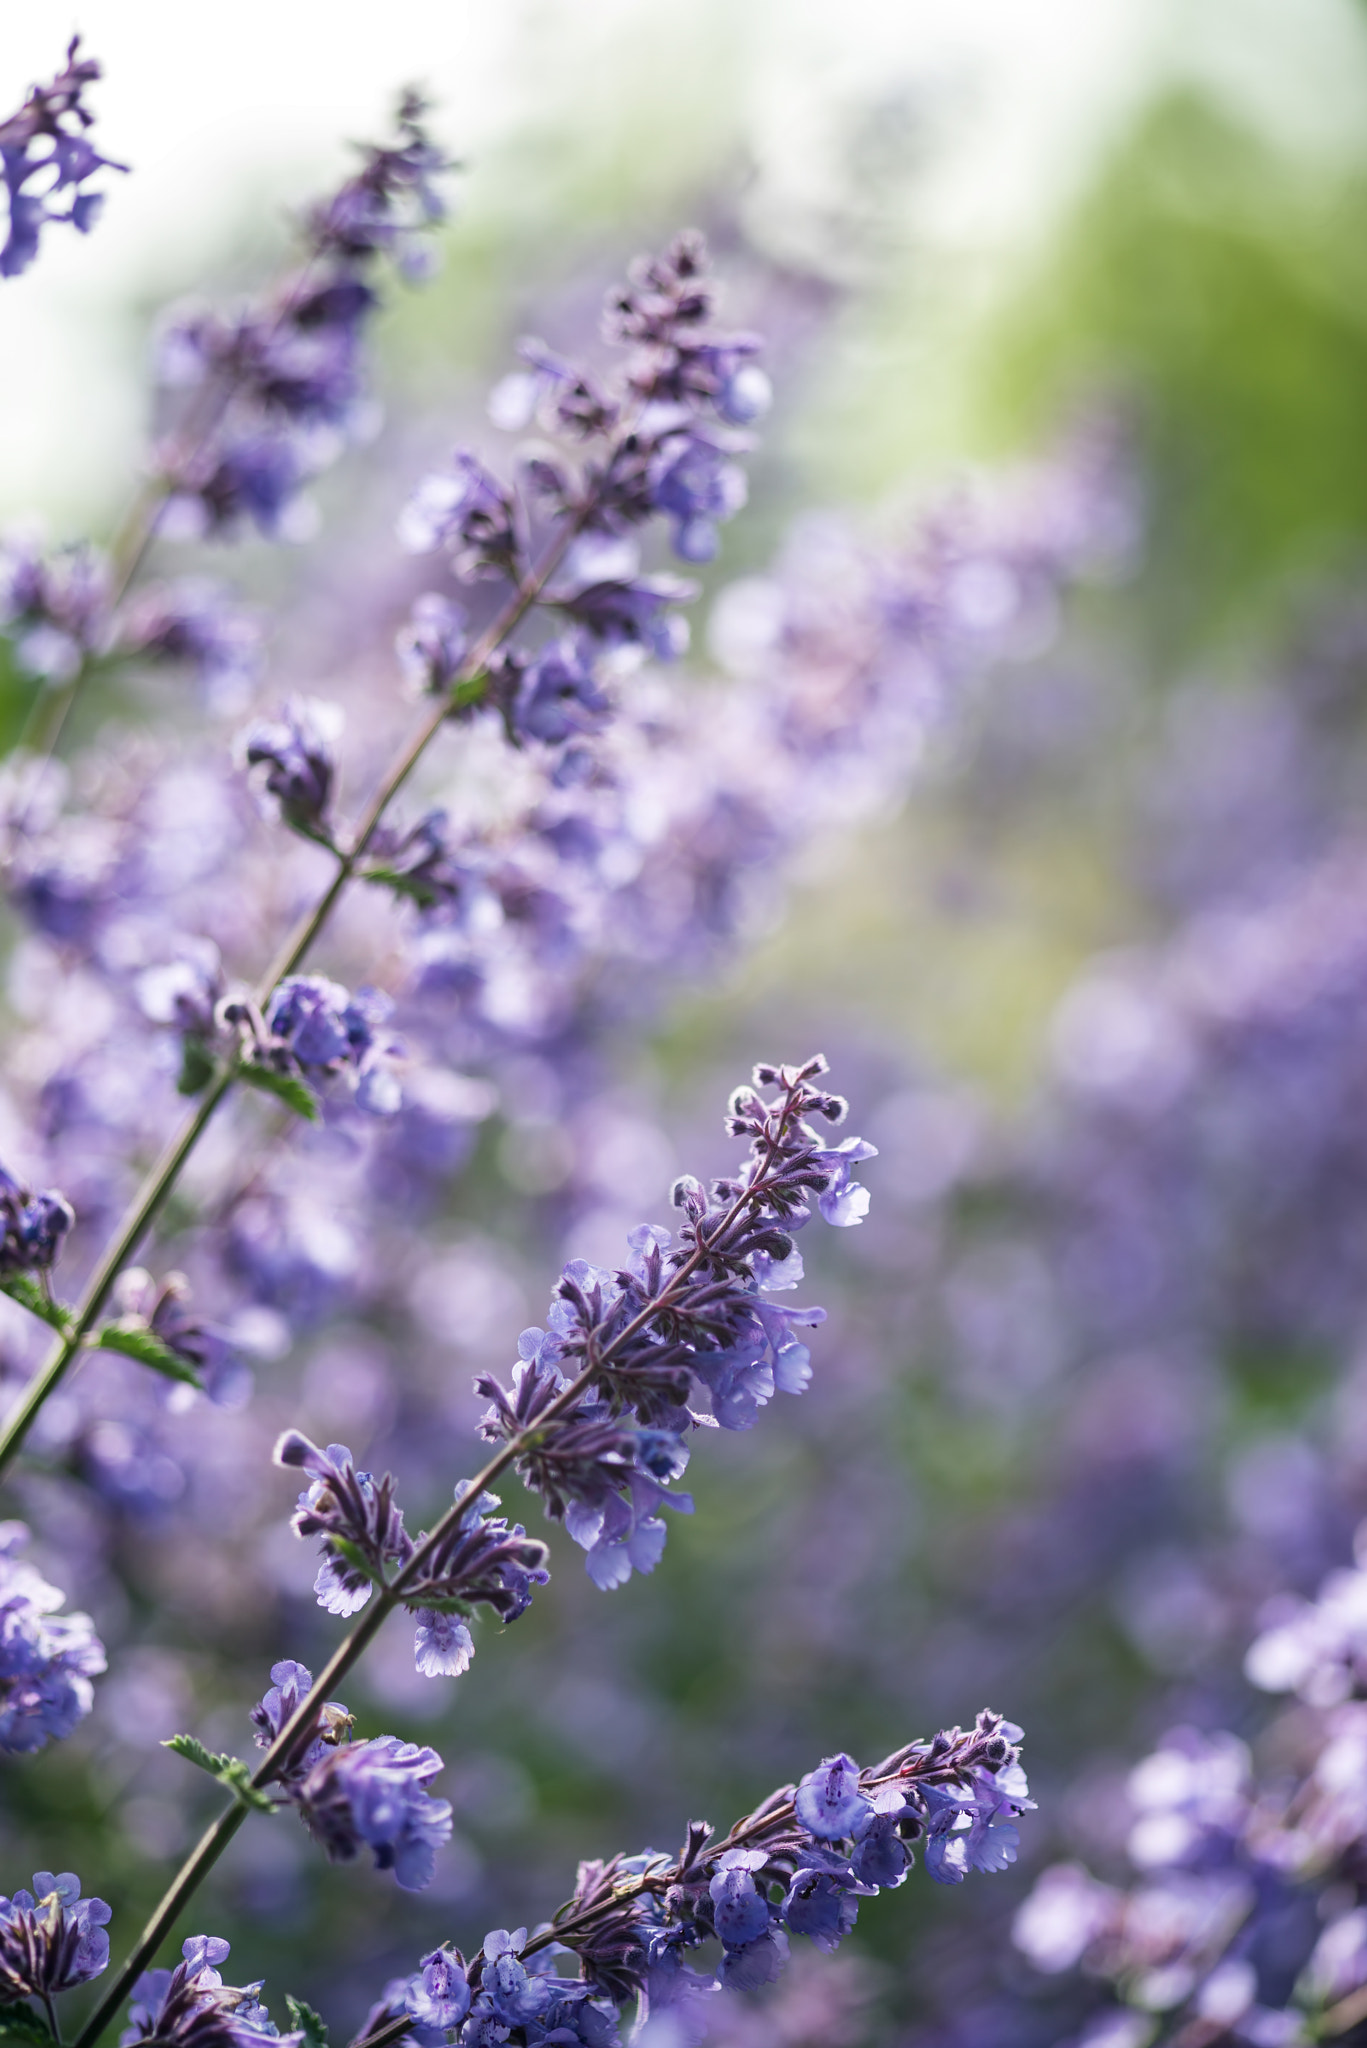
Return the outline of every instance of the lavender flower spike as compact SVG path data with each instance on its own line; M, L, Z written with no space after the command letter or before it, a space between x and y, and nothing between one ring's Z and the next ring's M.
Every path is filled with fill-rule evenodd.
M492 1931L469 1963L456 1949L434 1950L407 1983L391 1984L368 2020L362 2040L408 2014L419 2048L436 2048L441 2036L458 2027L458 2048L529 2048L541 2042L607 2048L617 2040L618 2009L636 2000L670 2041L698 2044L708 2030L708 2009L719 1988L753 1990L773 1981L788 1958L791 1936L804 1936L829 1953L854 1926L859 1899L903 1884L918 1840L936 1841L937 1816L946 1800L1018 1813L1029 1804L1019 1758L1019 1729L985 1709L971 1728L943 1731L931 1742L910 1743L870 1770L842 1754L770 1796L719 1840L706 1822L691 1822L676 1860L652 1851L581 1864L574 1896L529 1940L526 1929ZM711 1980L683 1960L713 1937L721 1942L722 1958ZM553 1958L568 1953L579 1963L577 1980L558 1975ZM1000 1869L1001 1863L982 1859L975 1868Z
M82 101L85 89L102 75L99 62L79 55L80 36L74 36L67 48L65 67L46 85L33 87L20 110L0 124L0 177L8 199L8 232L0 254L0 278L20 275L37 256L41 229L49 223L68 222L83 234L90 231L105 195L80 189L101 169L127 170L127 166L101 155L87 137L94 118ZM63 193L71 195L65 207L57 203Z
M868 1193L849 1180L849 1165L875 1155L860 1138L824 1148L810 1120L843 1121L848 1105L818 1084L826 1063L820 1056L798 1067L763 1066L731 1096L725 1128L751 1144L735 1178L715 1181L710 1193L688 1175L676 1183L672 1199L685 1218L676 1241L663 1226L643 1224L629 1234L630 1264L611 1272L575 1260L565 1267L544 1328L523 1332L510 1387L484 1373L475 1388L493 1402L480 1427L487 1440L507 1442L535 1432L516 1460L519 1474L587 1553L588 1574L606 1590L656 1566L665 1546L664 1508L692 1512L691 1498L670 1488L688 1460L687 1437L701 1422L746 1429L776 1392L802 1393L810 1377L810 1352L794 1333L824 1321L824 1309L787 1306L768 1297L796 1287L804 1269L793 1238L817 1209L837 1226L859 1222ZM573 1406L542 1420L581 1374L589 1383ZM773 1101L757 1090L776 1087Z

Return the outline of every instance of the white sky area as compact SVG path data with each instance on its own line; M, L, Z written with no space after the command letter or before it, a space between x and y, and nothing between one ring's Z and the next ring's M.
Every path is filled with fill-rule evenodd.
M247 191L283 209L322 187L342 168L341 139L379 134L399 84L421 81L439 104L438 131L467 163L539 122L592 124L611 90L646 75L657 104L668 108L672 75L712 64L769 183L800 205L822 178L822 138L842 112L899 89L938 96L954 110L949 137L918 200L918 227L953 248L1017 255L1039 236L1130 108L1164 75L1183 68L1216 80L1262 120L1305 149L1347 148L1367 112L1347 0L732 0L724 9L708 0L233 0L228 7L158 0L0 0L0 111L9 112L32 81L52 75L75 28L107 73L92 95L102 148L133 163L133 176L109 179L109 207L88 240L57 228L24 278L0 284L0 517L44 505L61 521L106 492L110 468L136 451L142 369L127 308L211 283L215 256L242 221Z

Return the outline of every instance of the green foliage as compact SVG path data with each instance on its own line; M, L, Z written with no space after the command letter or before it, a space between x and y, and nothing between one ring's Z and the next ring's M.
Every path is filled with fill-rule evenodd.
M255 1810L269 1813L275 1810L274 1800L251 1784L251 1770L243 1761L225 1753L212 1753L195 1737L177 1734L161 1743L216 1779L244 1805Z
M1300 166L1193 91L1158 100L1121 142L1073 220L1008 314L983 339L988 410L1013 438L1037 436L1090 392L1119 397L1138 430L1148 498L1140 618L1159 657L1182 656L1232 629L1273 627L1296 581L1351 564L1367 539L1367 267L1358 255L1367 218L1367 162L1348 174Z
M187 1037L183 1040L181 1069L177 1081L178 1092L184 1096L193 1096L202 1092L214 1077L216 1066L211 1054L201 1040L193 1037Z
M71 1311L52 1299L43 1282L34 1274L18 1274L4 1281L2 1290L20 1305L64 1336L68 1333L75 1319Z
M26 2004L13 2004L0 2009L0 2043L7 2040L25 2044L52 2044L54 2037L45 2019Z
M168 1378L190 1385L202 1391L204 1383L190 1364L164 1343L147 1326L127 1321L106 1324L100 1331L96 1340L98 1346L133 1358Z
M287 1993L285 2001L292 2029L302 2032L304 2039L304 2048L329 2048L329 2030L322 2018L311 2006Z
M244 1061L234 1070L237 1077L249 1086L274 1096L300 1117L312 1122L320 1121L320 1110L316 1097L303 1081L296 1076L280 1072L254 1062Z

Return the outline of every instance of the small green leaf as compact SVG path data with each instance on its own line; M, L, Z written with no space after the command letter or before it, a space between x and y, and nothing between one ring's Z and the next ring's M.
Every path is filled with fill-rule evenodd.
M296 1076L280 1072L255 1062L243 1061L235 1070L237 1078L260 1091L272 1094L300 1116L309 1121L318 1122L321 1114L317 1100L311 1090Z
M421 908L429 908L439 900L439 893L420 875L407 873L381 865L362 870L359 879L391 888L398 895L409 898Z
M167 1377L203 1391L203 1382L193 1367L145 1326L127 1321L106 1324L99 1332L96 1341L98 1346L129 1356Z
M178 1733L161 1744L217 1778L224 1758L211 1752L194 1736Z
M329 1549L354 1569L374 1581L374 1574L370 1564L361 1548L350 1539L337 1534L329 1534L326 1540Z
M17 2043L32 2044L43 2044L43 2048L51 2048L54 2037L46 2021L28 2005L14 2004L0 2009L0 2040L8 2039Z
M188 1735L177 1735L165 1740L162 1744L214 1777L237 1797L241 1803L256 1810L270 1812L275 1810L274 1802L269 1795L252 1785L250 1769L243 1761L229 1755L210 1752L198 1739Z
M200 1094L214 1076L217 1064L202 1040L188 1035L182 1042L182 1062L177 1084L178 1092L186 1097Z
M489 678L487 669L459 683L450 691L450 703L453 713L482 702L488 692Z
M68 1333L75 1319L71 1312L60 1304L52 1300L42 1283L33 1273L21 1273L7 1278L3 1283L3 1291L24 1308L64 1335Z
M327 2025L316 2011L307 2004L290 1994L286 1994L285 2002L293 2030L302 2032L304 2039L304 2048L329 2048L329 2031Z
M255 1810L270 1813L275 1810L275 1801L266 1793L251 1784L251 1772L247 1764L237 1758L225 1756L221 1760L222 1767L218 1773L221 1782L234 1793L241 1803Z

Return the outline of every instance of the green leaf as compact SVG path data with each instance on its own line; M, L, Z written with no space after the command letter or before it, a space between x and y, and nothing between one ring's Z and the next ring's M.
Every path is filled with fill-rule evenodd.
M345 1562L374 1582L374 1574L370 1564L361 1548L350 1539L338 1534L330 1533L326 1539L328 1547Z
M448 694L452 716L483 701L488 691L489 677L487 669L457 684Z
M329 2031L327 2025L316 2011L307 2004L290 1994L286 1994L285 2002L293 2030L302 2031L304 2038L304 2048L329 2048Z
M46 2020L26 2004L16 2004L0 2008L0 2040L6 2039L25 2044L43 2044L43 2048L51 2048L54 2038Z
M202 1040L189 1035L182 1042L182 1062L177 1084L178 1092L186 1097L200 1094L214 1076L217 1064Z
M221 1768L218 1775L227 1788L232 1790L241 1803L255 1810L270 1813L275 1811L275 1803L269 1794L252 1785L250 1767L239 1759L225 1755L221 1760Z
M237 1797L241 1803L256 1810L270 1812L275 1810L274 1802L269 1795L252 1785L250 1768L239 1759L226 1754L210 1752L198 1739L188 1735L177 1735L165 1740L162 1744L214 1777Z
M421 875L409 874L381 865L362 870L359 880L388 887L401 896L409 898L421 908L427 908L438 902L438 893Z
M178 1734L165 1740L161 1744L215 1777L219 1775L220 1767L225 1760L223 1756L210 1752L196 1737L184 1734Z
M203 1391L203 1382L192 1366L144 1325L121 1321L107 1324L99 1331L96 1341L98 1346L129 1356L167 1377Z
M320 1109L316 1098L312 1092L298 1077L280 1072L254 1062L243 1062L234 1070L237 1078L254 1088L273 1095L306 1120L314 1122L320 1121Z
M3 1291L24 1308L64 1335L68 1333L75 1320L71 1311L52 1300L43 1284L33 1273L22 1273L10 1277L3 1282Z

